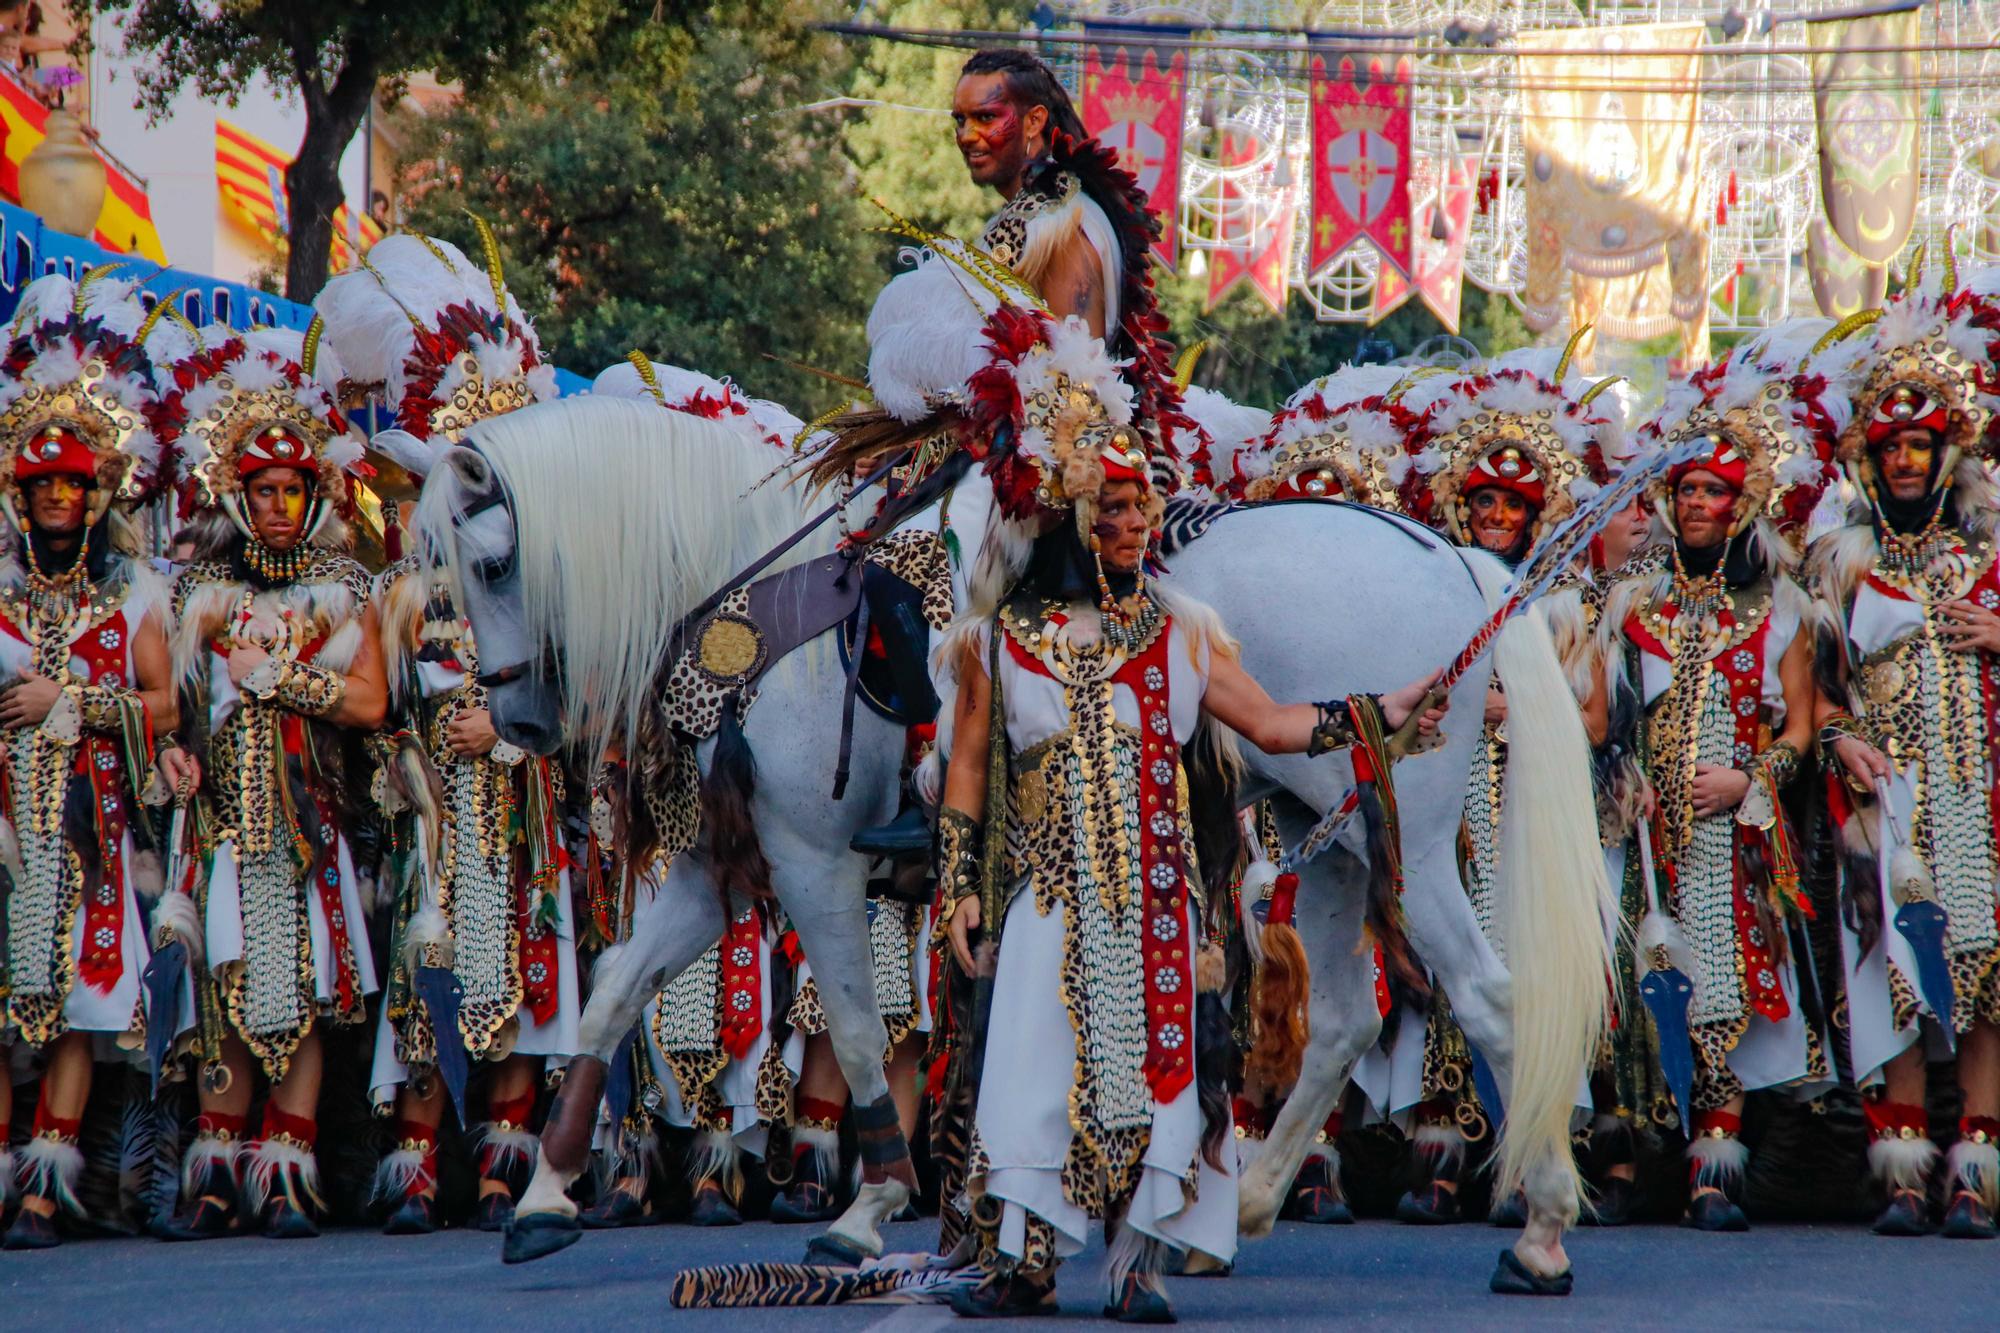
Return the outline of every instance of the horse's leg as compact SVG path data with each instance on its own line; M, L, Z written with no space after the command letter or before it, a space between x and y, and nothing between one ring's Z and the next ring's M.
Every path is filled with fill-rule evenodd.
M854 1201L813 1246L831 1257L856 1260L881 1254L880 1223L906 1205L916 1186L910 1155L883 1066L889 1039L874 996L872 953L864 900L865 865L842 841L830 846L766 827L765 844L770 853L775 888L811 964L832 1047L850 1091L862 1163L862 1183Z
M1262 1149L1239 1185L1239 1230L1246 1239L1268 1235L1315 1135L1339 1102L1355 1063L1380 1034L1381 1020L1376 1003L1372 967L1362 939L1366 871L1343 850L1337 848L1302 870L1294 920L1311 963L1310 1037L1298 1082L1287 1097Z
M602 953L592 970L590 997L579 1020L578 1044L541 1135L534 1173L507 1231L503 1257L509 1263L523 1262L563 1249L581 1236L575 1205L566 1192L587 1164L590 1142L611 1058L652 997L719 939L726 922L716 891L691 858L682 856L670 868L663 886L636 908L631 939Z

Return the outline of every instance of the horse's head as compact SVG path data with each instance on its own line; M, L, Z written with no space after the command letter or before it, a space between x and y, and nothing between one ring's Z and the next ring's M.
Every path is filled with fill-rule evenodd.
M449 539L455 547L449 562L458 572L458 591L474 630L480 683L485 686L494 728L504 740L540 756L554 752L563 737L561 691L553 656L530 627L524 608L514 511L508 489L486 458L473 447L450 448L435 476L447 475L459 491Z

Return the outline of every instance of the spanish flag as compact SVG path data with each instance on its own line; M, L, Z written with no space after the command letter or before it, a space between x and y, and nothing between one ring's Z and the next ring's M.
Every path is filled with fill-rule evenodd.
M292 157L263 140L219 118L216 123L216 167L218 187L224 210L235 222L259 235L276 250L289 232L289 204L284 177ZM383 236L382 228L364 214L356 215L344 204L336 208L333 219L332 262L337 271L351 265L358 251L364 252Z
M149 198L144 188L118 164L106 158L107 186L105 198L91 239L107 249L121 253L135 253L164 266L168 261L151 216ZM49 110L9 77L0 76L0 132L5 134L0 146L0 195L19 203L19 165L44 138Z

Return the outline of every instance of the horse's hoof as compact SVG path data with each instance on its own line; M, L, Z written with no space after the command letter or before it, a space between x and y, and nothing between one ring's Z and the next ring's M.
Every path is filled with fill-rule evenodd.
M850 1268L857 1268L872 1256L843 1238L828 1233L814 1238L806 1248L805 1262L810 1265L832 1266Z
M1490 1290L1497 1294L1547 1296L1568 1296L1573 1291L1573 1269L1549 1278L1530 1271L1511 1250L1503 1250L1489 1284Z
M545 1257L575 1244L581 1237L582 1229L580 1221L574 1216L550 1212L518 1214L505 1228L502 1261L510 1265L528 1262Z

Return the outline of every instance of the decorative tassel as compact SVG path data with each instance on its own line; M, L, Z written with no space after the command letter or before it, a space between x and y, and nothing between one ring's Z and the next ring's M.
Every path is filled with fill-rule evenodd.
M1309 1037L1310 965L1301 939L1292 923L1298 875L1288 873L1274 878L1269 913L1264 923L1260 941L1263 958L1255 973L1252 1000L1253 1032L1252 1047L1246 1058L1246 1077L1272 1090L1288 1089L1296 1083Z
M177 888L161 897L153 912L152 942L156 950L170 941L179 941L187 951L188 967L192 974L198 974L205 961L205 932L194 899L183 889Z

